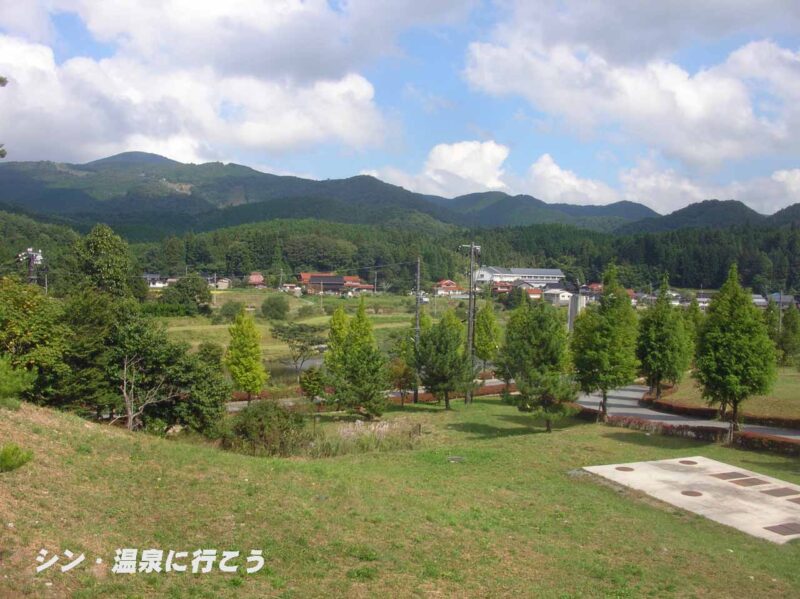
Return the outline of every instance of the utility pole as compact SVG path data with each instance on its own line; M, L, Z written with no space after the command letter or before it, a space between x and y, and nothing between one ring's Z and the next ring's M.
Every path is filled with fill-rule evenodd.
M421 294L421 259L418 255L416 264L415 311L415 326L414 345L415 353L414 355L415 361L414 365L415 375L413 397L413 404L418 403L419 397L419 374L418 363L420 336L420 316Z
M481 247L472 242L468 245L463 245L459 247L469 249L469 283L468 306L467 331L467 353L470 372L474 373L474 326L475 304L476 300L474 290L474 262L476 253L480 253ZM472 403L472 390L471 385L466 389L465 399L465 403Z
M378 274L377 267L374 272L374 274L373 295L377 295L377 282Z
M279 285L278 288L281 289L282 289L283 284L284 272L283 268L281 268L280 271Z
M782 298L782 288L779 292L779 326L778 335L780 336L782 333L782 317L783 313Z

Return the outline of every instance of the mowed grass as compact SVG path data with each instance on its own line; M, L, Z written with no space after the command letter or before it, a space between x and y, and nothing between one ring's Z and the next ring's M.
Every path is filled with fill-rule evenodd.
M619 490L575 471L585 465L702 455L800 484L800 464L798 460L569 420L551 435L531 426L531 418L494 399L482 399L467 407L458 401L450 414L435 406L407 406L385 416L418 420L424 433L421 449L345 456L322 460L252 458L220 451L208 446L129 433L26 405L20 411L0 413L0 438L34 450L34 460L19 470L0 475L0 596L142 597L595 597L697 597L798 596L800 592L800 542L778 546L630 492ZM114 550L121 547L174 549L263 550L268 565L258 574L110 574ZM86 552L87 562L70 572L34 573L36 553L41 550ZM449 463L452 454L464 457L463 463Z
M764 396L755 396L750 398L743 403L741 408L744 413L764 417L774 417L800 419L800 372L795 368L779 368L777 380L771 392ZM666 399L673 402L693 406L708 406L707 402L701 397L701 390L694 379L687 376L674 394L669 395Z

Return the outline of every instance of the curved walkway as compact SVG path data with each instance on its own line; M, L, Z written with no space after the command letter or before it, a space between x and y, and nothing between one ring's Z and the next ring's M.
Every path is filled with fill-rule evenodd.
M728 429L728 423L660 412L644 406L640 405L639 401L649 388L641 385L631 385L610 392L607 397L607 408L609 416L631 417L661 423L702 427L714 427ZM800 430L789 429L757 425L742 425L741 430L748 432L786 438L800 442ZM581 406L595 410L599 409L601 398L600 394L580 395L577 403Z

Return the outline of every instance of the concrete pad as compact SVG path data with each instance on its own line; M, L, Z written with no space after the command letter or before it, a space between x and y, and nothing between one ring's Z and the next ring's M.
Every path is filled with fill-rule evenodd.
M800 538L800 486L700 456L686 458L585 467L584 470L624 486L641 491L657 499L760 538L781 544Z

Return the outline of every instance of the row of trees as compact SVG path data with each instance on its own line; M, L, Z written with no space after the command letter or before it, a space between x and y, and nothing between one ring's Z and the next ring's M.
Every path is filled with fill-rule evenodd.
M64 259L69 276L65 283L63 298L46 297L41 288L10 277L0 279L0 359L6 359L14 370L31 372L32 380L26 391L28 398L39 403L67 409L88 417L123 421L130 430L145 428L162 433L178 426L186 427L205 434L213 434L224 412L224 406L230 395L230 386L223 372L221 347L211 345L201 346L199 351L191 352L188 345L172 341L163 327L143 313L138 296L141 278L136 275L127 245L107 227L97 226L88 235L75 241ZM173 293L203 301L203 290L190 279Z

